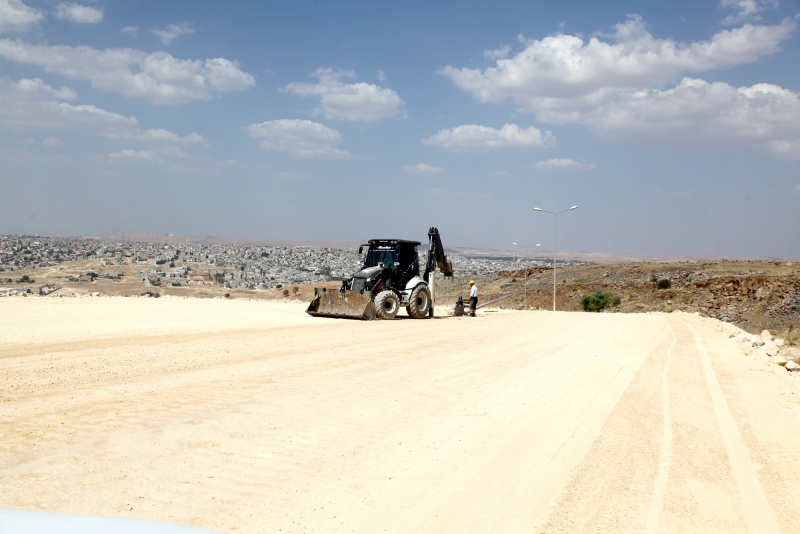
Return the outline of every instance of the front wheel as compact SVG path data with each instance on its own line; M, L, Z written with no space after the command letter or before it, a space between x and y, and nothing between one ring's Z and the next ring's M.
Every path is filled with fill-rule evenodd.
M409 297L409 304L406 308L409 316L416 319L420 319L425 318L431 308L431 297L429 289L423 284L418 284L412 291Z
M378 318L385 319L394 319L398 312L400 305L400 301L397 295L392 290L383 290L375 297L374 302L375 311Z

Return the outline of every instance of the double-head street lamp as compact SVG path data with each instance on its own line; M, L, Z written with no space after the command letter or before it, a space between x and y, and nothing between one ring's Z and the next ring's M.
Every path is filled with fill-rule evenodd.
M577 206L572 206L571 208L567 209L557 212L553 212L541 209L537 207L534 208L534 211L549 213L554 215L554 249L553 272L553 282L554 286L553 291L553 311L556 312L556 259L557 237L557 215L568 211L575 210L579 207Z
M535 247L531 246L526 246L520 245L515 242L513 245L521 248L525 249L525 271L524 294L524 303L523 308L526 309L527 307L526 301L527 289L527 253L529 248L533 248L541 246L540 244L536 244Z

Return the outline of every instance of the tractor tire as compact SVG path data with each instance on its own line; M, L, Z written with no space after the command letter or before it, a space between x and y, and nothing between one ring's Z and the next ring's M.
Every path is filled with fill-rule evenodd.
M429 289L423 284L418 284L412 291L409 297L409 304L406 309L409 316L415 319L424 319L428 314L431 307L431 297Z
M374 305L376 316L381 319L394 319L399 310L400 304L400 299L392 290L383 290L377 294L374 300Z

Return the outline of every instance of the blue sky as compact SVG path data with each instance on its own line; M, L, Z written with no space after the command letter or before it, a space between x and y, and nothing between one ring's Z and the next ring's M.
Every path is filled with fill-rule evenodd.
M111 232L143 232L273 239L355 241L381 236L424 238L428 226L438 225L447 245L506 248L513 242L552 244L552 217L533 212L533 206L556 211L576 204L581 207L559 219L559 248L586 251L800 258L800 49L798 45L799 1L731 0L700 2L359 2L150 2L0 0L0 232L72 235Z

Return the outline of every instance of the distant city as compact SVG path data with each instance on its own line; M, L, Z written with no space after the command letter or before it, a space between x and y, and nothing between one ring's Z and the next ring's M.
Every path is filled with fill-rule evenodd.
M9 274L21 270L54 266L64 263L83 260L100 260L102 266L134 265L134 278L147 286L217 285L233 289L268 289L295 284L308 284L336 280L349 276L359 268L363 261L354 248L317 248L298 246L239 246L228 244L171 243L114 241L94 239L30 236L0 236L0 283L10 283L15 281ZM521 258L489 256L484 257L460 254L448 251L455 273L460 276L470 276L523 267L524 262ZM111 268L111 273L86 272L84 278L88 281L119 276ZM550 266L551 260L531 259L526 263L530 267ZM423 265L427 257L425 250L420 250L420 261Z

